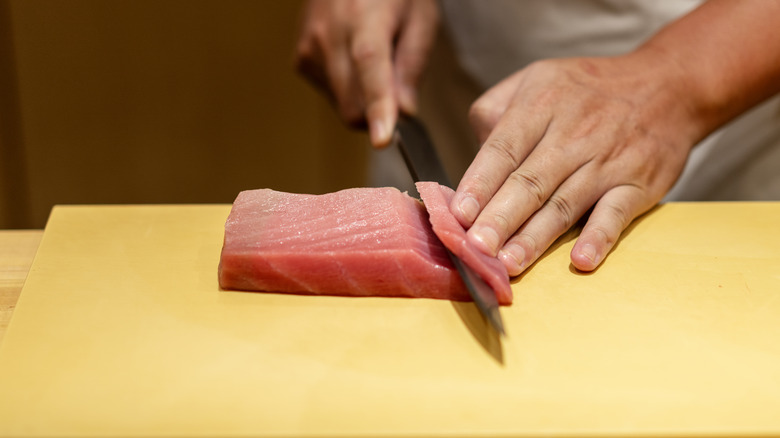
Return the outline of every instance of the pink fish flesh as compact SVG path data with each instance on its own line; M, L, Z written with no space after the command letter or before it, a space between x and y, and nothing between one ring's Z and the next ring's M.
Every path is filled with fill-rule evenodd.
M224 289L283 292L288 293L355 296L418 297L466 301L471 300L444 247L432 231L425 208L419 201L393 188L355 188L322 195L291 194L265 189L240 192L226 221L224 242L219 267L219 284Z
M417 182L416 186L429 214L429 219L434 232L444 245L480 276L496 293L499 303L508 304L512 302L513 296L505 266L497 258L487 255L470 244L466 238L466 231L448 209L455 192L450 188L434 182Z

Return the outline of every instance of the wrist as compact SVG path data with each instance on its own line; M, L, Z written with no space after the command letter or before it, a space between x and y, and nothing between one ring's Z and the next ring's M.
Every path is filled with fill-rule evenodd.
M694 144L699 142L722 125L735 116L733 101L725 94L726 88L715 82L711 76L697 74L696 69L691 67L690 63L695 61L688 59L682 59L679 53L657 44L649 42L638 49L631 55L646 58L645 64L654 65L652 69L654 78L662 89L657 90L666 95L670 111L677 114L684 126L687 136Z
M637 108L640 125L647 129L650 135L663 138L674 144L676 149L685 149L686 152L710 133L715 123L711 115L704 111L702 92L686 72L682 64L678 62L668 53L662 49L650 46L644 46L634 52L613 58L618 65L616 79L625 81L623 88L626 95L632 95L634 100L640 104Z

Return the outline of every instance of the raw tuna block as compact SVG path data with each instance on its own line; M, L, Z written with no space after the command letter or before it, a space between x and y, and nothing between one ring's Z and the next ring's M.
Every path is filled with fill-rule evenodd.
M493 288L497 295L499 303L508 304L512 302L512 292L506 269L498 259L487 255L472 246L466 238L466 231L448 209L455 192L451 188L432 182L417 182L416 187L427 209L434 232L445 246L478 274L485 282Z
M219 284L224 289L284 292L291 293L357 296L421 297L465 301L471 300L442 244L432 232L425 209L419 201L393 188L356 188L323 195L289 194L266 189L240 192L226 221L224 242L219 269Z

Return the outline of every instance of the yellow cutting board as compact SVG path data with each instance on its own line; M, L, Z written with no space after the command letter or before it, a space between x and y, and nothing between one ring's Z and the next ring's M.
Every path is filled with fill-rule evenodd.
M68 206L54 209L0 352L0 436L405 436L669 434L780 434L780 203L664 204L636 222L597 272L585 275L572 270L568 257L574 238L569 235L513 285L515 304L502 310L509 336L500 341L487 332L472 304L430 300L322 297L219 291L216 274L228 206Z

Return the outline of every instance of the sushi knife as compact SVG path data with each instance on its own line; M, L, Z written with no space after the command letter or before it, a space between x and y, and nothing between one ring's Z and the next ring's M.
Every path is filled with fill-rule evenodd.
M416 118L406 115L400 115L397 123L392 142L398 147L402 154L414 181L432 181L453 188L423 124ZM447 249L450 258L457 269L478 309L483 316L498 333L505 335L504 325L499 310L499 304L494 290L456 255Z

